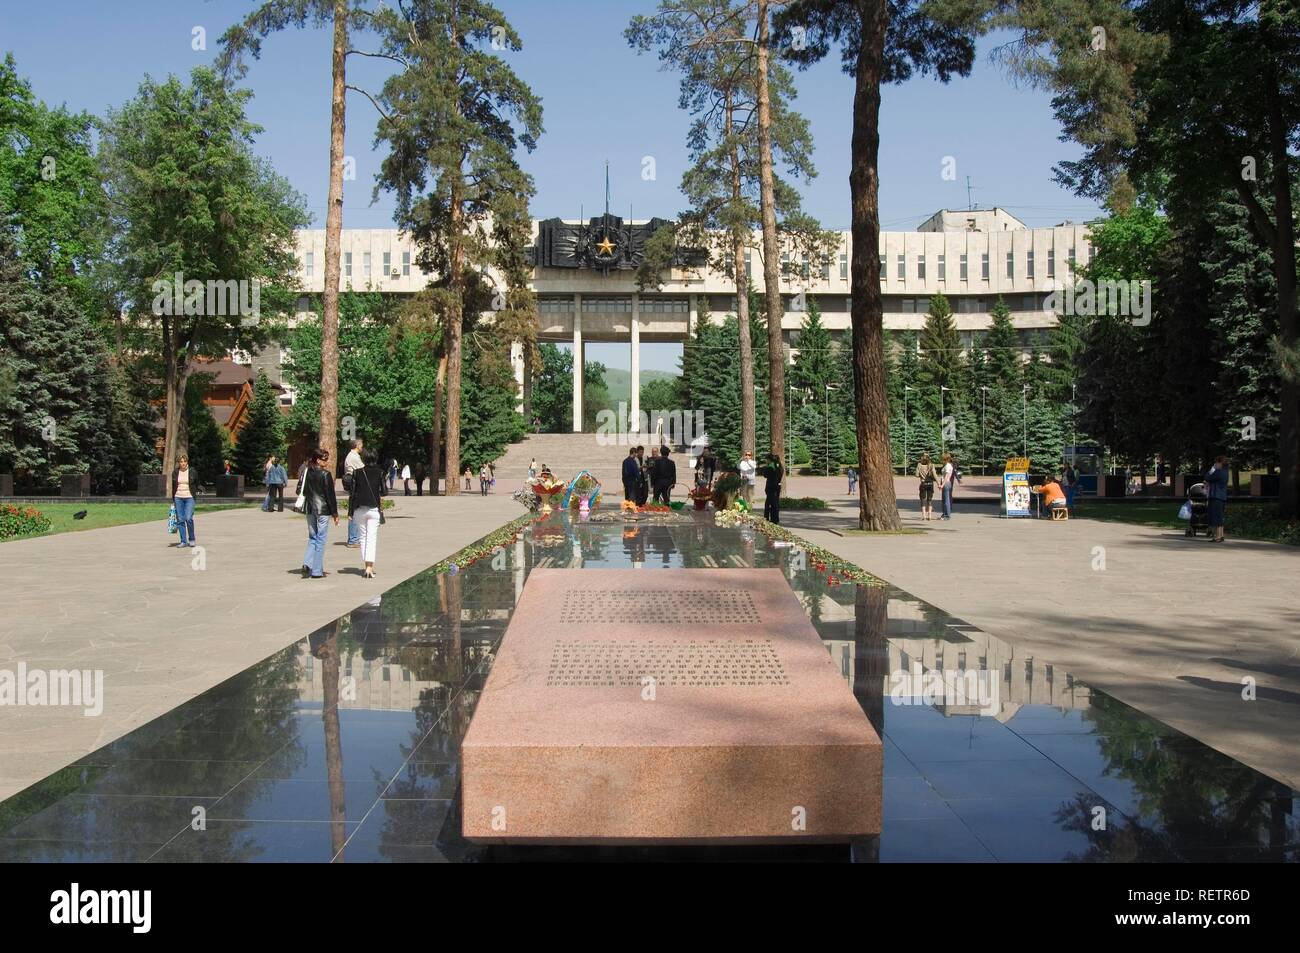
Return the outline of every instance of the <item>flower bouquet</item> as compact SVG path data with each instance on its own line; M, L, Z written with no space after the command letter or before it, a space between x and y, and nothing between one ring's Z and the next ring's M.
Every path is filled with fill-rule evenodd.
M569 505L577 503L580 514L588 514L591 507L599 498L601 484L585 470L577 476L569 487L568 496Z
M713 490L707 486L696 486L688 494L694 504L695 511L702 511L706 509L709 501L713 498L714 494Z
M566 485L561 481L555 480L552 476L536 479L529 487L542 500L541 513L545 515L553 512L552 505L554 498L565 491Z

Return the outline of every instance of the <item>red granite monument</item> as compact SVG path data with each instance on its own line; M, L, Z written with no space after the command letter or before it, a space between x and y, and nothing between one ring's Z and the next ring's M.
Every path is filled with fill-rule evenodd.
M531 572L462 745L463 834L471 841L490 843L606 844L840 842L881 831L882 745L779 569L574 570L538 569Z

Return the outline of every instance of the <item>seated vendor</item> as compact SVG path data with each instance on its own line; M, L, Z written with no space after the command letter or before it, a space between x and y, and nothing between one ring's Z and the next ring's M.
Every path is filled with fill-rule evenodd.
M1050 475L1041 486L1031 488L1033 492L1041 494L1043 505L1049 510L1066 506L1066 496L1056 477Z

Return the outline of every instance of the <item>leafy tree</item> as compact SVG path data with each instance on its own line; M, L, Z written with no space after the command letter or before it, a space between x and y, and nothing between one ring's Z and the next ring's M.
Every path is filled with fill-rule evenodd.
M854 78L850 185L852 230L851 261L851 315L854 345L856 428L860 482L859 527L871 530L895 530L900 527L890 463L888 403L886 396L882 301L880 297L878 167L881 84L905 82L916 69L946 82L953 75L967 75L972 66L980 6L917 0L795 0L777 14L776 25L781 47L793 59L806 65L826 57L832 43L839 43L844 71ZM796 43L793 30L801 27Z
M232 462L236 473L242 474L248 483L256 485L263 481L265 461L272 455L279 457L284 455L284 443L282 431L282 419L276 392L264 372L259 372L254 383L254 392L247 422L240 431Z
M186 456L202 484L211 485L224 471L224 461L229 458L223 432L204 399L210 388L212 375L196 371L188 377L184 401L184 422L187 438Z
M194 357L224 357L233 349L256 350L272 337L272 325L267 317L238 313L252 302L253 283L261 284L261 311L287 310L297 265L294 253L295 230L307 221L301 198L250 150L258 127L249 121L244 110L251 93L230 89L212 69L195 68L187 85L173 76L161 84L146 78L136 98L107 116L100 148L113 215L113 257L132 315L146 334L148 350L162 358L165 384L164 471L170 473L178 453L183 400ZM229 295L237 282L247 282L248 296L233 307Z
M573 423L573 355L548 342L539 344L540 372L533 389L533 413L541 422L541 431L551 433L571 432ZM604 366L597 362L587 361L584 365L583 385L584 407L584 428L593 422L595 413L604 408L608 402L608 392L604 380Z
M681 392L682 380L679 376L670 378L654 378L641 386L641 407L647 412L657 410L670 410L682 408L683 402Z
M525 432L523 416L516 409L518 400L514 378L508 359L503 360L500 352L485 351L476 346L468 346L465 351L465 373L462 378L463 396L462 403L464 442L464 463L476 471L484 464L498 459L505 451L507 444L521 440Z
M397 9L384 7L371 19L383 38L383 53L406 67L388 79L376 101L384 114L376 131L376 143L389 146L375 188L395 193L398 224L416 240L420 267L440 277L429 295L433 313L441 317L446 361L446 485L449 496L458 492L461 448L463 334L479 309L475 299L478 269L498 262L500 253L488 241L489 230L501 241L524 241L531 230L524 227L534 186L517 162L517 149L533 150L542 131L541 102L494 50L521 50L520 38L501 12L485 0L413 0Z
M1106 0L1100 10L1060 0L1038 0L1016 4L992 25L1016 24L1024 39L1010 60L1018 75L1049 87L1064 135L1084 146L1083 156L1058 166L1056 178L1079 194L1109 199L1121 210L1138 190L1155 191L1166 206L1203 207L1205 199L1230 189L1249 213L1252 233L1270 258L1276 289L1277 332L1271 353L1282 374L1279 405L1280 513L1290 519L1300 512L1300 377L1284 373L1300 346L1297 294L1295 144L1300 133L1300 7L1295 0L1267 0L1257 3L1199 0L1171 5L1160 0ZM1106 23L1107 42L1103 56L1091 56L1081 38L1089 28L1083 24Z

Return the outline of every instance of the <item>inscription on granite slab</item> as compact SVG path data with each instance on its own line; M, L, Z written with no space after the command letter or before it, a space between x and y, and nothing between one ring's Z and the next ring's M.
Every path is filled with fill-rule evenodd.
M732 624L761 624L762 619L749 592L742 589L727 589L683 591L644 589L582 589L565 591L560 616L561 623L580 624L643 624L647 625Z
M647 676L660 686L693 687L765 687L789 685L789 679L771 640L694 639L620 641L560 640L553 644L547 678L547 687L640 687Z

